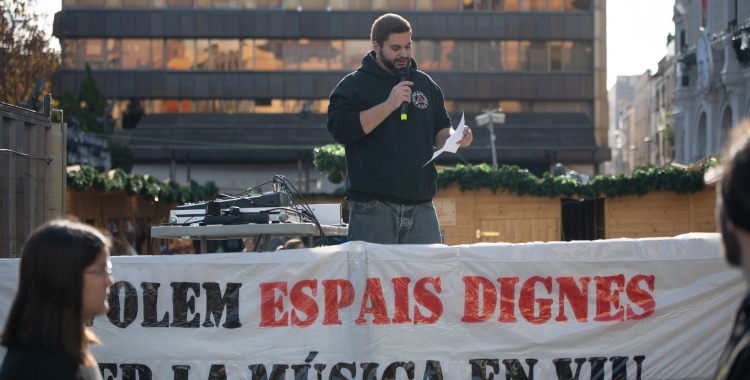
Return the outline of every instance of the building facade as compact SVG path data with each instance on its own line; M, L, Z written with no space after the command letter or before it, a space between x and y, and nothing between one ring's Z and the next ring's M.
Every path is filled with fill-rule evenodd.
M674 101L675 147L675 161L686 164L698 161L706 156L719 155L736 123L750 114L750 43L747 38L750 31L750 2L742 0L676 0L673 19L676 33L676 78ZM706 36L706 43L700 41L699 31Z
M136 170L166 173L179 180L189 166L237 165L234 179L272 164L281 165L308 191L328 191L319 185L321 174L311 169L312 147L333 142L324 128L329 93L346 74L356 69L370 48L369 33L374 19L387 12L399 13L412 23L415 61L442 87L450 115L458 120L464 112L470 126L475 115L487 109L500 108L508 114L506 125L498 126L498 160L544 171L556 162L580 166L586 174L595 175L598 164L608 158L605 74L605 0L63 0L63 10L55 15L54 33L62 43L62 68L53 82L53 96L60 97L66 89L76 92L88 64L106 96L116 102L114 113L121 141L132 147ZM443 164L491 162L489 131L475 127L475 144L452 157L442 159ZM147 114L137 125L127 121L135 109ZM583 116L570 118L570 125L552 123L560 114ZM227 187L240 189L253 183L239 183Z
M615 84L608 92L608 136L609 146L611 150L611 160L602 164L602 174L616 175L628 172L630 159L629 150L630 133L632 121L634 120L633 109L635 86L638 76L618 76Z

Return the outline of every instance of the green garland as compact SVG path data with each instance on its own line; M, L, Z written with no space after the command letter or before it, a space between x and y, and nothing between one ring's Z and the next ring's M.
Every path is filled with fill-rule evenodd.
M101 173L91 166L81 165L81 169L77 171L71 171L67 173L67 186L78 191L84 191L90 186L99 191L119 191L123 190L129 195L139 194L147 200L157 199L171 203L175 202L181 204L209 199L219 191L214 182L210 181L200 185L194 181L185 186L181 186L172 180L167 183L161 181L152 176L146 177L137 174L131 176L121 169L115 169L113 177L110 179L107 173Z
M543 197L571 197L575 195L585 199L594 199L602 195L612 198L630 195L643 195L657 190L674 192L678 194L689 194L697 192L704 188L703 176L707 168L716 165L716 161L712 160L698 170L692 171L674 167L661 169L651 166L636 168L630 176L622 174L618 176L600 175L585 184L579 184L574 180L562 176L554 177L546 172L541 179L518 166L504 165L494 169L488 164L472 165L459 164L454 168L446 168L438 171L437 187L443 190L454 184L459 184L461 191L488 188L494 193L499 189L522 195L526 194ZM314 149L314 163L317 169L327 173L327 177L333 183L340 183L346 170L344 148L339 144L332 144Z
M462 191L488 188L494 193L499 189L522 195L526 194L542 197L571 197L575 195L585 199L597 199L601 194L611 198L632 195L641 196L656 190L674 192L678 194L691 194L704 189L703 176L706 168L714 165L710 163L695 171L688 171L680 168L672 167L661 169L651 166L636 168L630 177L623 174L618 176L600 175L586 184L580 184L573 180L562 176L554 177L546 172L541 179L516 166L506 165L494 168L486 164L475 165L457 165L455 169L447 168L439 171L438 188L443 189L457 183Z

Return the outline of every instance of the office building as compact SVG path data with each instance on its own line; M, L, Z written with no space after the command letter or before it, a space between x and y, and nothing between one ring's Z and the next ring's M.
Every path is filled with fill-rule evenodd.
M371 46L368 38L373 20L389 11L406 17L413 26L414 56L420 69L428 73L442 87L455 127L463 111L470 126L475 125L474 116L486 109L501 108L507 115L505 125L496 125L498 162L522 165L539 174L560 161L586 174L596 174L598 163L608 160L605 73L605 0L63 0L63 10L55 15L54 35L61 39L62 66L53 83L53 96L60 97L65 90L77 91L88 63L105 95L117 102L113 116L118 119L117 134L133 151L135 170L184 181L188 172L195 179L214 174L220 189L242 189L257 182L242 180L253 172L265 178L273 171L288 173L307 192L329 192L334 187L311 166L312 148L333 142L325 129L328 95L344 75L356 69ZM488 129L476 128L474 145L459 151L460 156L441 156L441 164L492 162ZM136 124L129 121L140 109L147 115Z

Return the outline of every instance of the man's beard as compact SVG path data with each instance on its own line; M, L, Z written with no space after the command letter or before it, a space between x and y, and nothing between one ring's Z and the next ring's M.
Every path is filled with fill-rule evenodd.
M389 61L384 58L384 54L381 52L382 53L377 55L383 65L394 74L394 75L398 73L398 69L395 64L395 60L391 61ZM410 60L411 59L407 58L407 63L406 67L408 68L410 64Z

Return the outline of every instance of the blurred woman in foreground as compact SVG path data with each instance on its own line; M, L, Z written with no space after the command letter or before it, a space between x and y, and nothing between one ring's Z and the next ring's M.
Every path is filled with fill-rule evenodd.
M97 336L85 326L86 322L108 311L107 297L112 283L109 259L110 241L94 228L75 222L60 220L45 224L32 233L25 243L21 260L18 290L11 307L0 343L8 349L0 373L0 379L102 379L97 363L87 348L90 343L99 343Z

